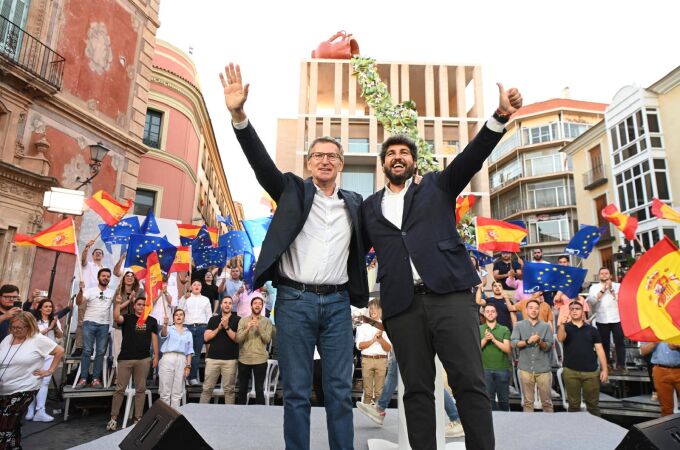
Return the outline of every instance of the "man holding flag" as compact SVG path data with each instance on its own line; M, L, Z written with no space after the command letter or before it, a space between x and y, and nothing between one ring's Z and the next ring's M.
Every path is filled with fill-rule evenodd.
M625 370L625 363L626 353L624 343L624 335L619 314L618 295L620 285L612 281L611 274L608 268L604 267L599 270L599 276L600 282L592 285L589 290L589 294L587 300L592 306L593 314L593 318L596 322L596 326L600 334L608 365L611 365L610 343L612 334L614 341L618 368Z

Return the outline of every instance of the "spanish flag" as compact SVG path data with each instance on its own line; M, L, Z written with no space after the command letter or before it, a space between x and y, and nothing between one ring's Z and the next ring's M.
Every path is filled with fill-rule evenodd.
M197 235L201 228L201 225L183 224L177 224L177 226L180 238L180 242L182 246L190 245L193 239L195 239Z
M652 213L657 217L661 219L666 219L674 221L680 223L680 213L664 203L660 200L654 197L652 205Z
M634 340L650 342L664 341L680 345L680 252L674 243L666 236L639 258L626 274L620 287L618 298L618 303L622 327L625 335Z
M177 272L186 272L190 271L191 255L191 246L178 246L173 263L168 272L168 273Z
M619 211L615 204L608 204L601 212L603 218L604 218L618 228L624 235L627 240L635 240L635 234L638 226L638 222L637 218L626 215Z
M119 222L126 214L132 205L132 200L127 199L127 204L123 204L115 200L111 195L101 189L91 197L85 200L86 204L102 218L107 225L112 226Z
M477 216L476 221L476 228L477 246L479 250L518 252L520 249L520 243L527 235L527 230L517 225L498 220Z
M217 228L213 227L206 227L207 230L214 248L218 246L218 238L219 240L218 232Z
M43 231L32 236L21 234L16 234L14 238L16 245L29 245L36 246L64 253L77 254L76 245L75 227L72 219L68 218L57 223Z
M145 286L146 298L144 310L137 323L137 328L141 328L145 326L146 321L153 308L154 303L153 300L159 297L162 290L163 282L161 269L158 257L155 251L152 251L147 257L147 268L145 278Z
M456 218L456 223L460 223L463 217L470 211L472 207L475 203L476 197L473 195L468 195L466 196L458 196L456 202L455 212Z

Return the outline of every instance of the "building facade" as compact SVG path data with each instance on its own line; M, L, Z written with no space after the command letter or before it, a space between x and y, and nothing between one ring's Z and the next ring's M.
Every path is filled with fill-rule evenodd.
M619 90L606 110L603 121L583 136L564 148L564 153L572 159L575 173L583 173L583 195L577 196L577 207L592 224L605 204L614 203L623 213L636 217L639 222L637 236L647 250L665 235L676 241L680 235L680 230L677 223L656 218L651 211L652 198L656 197L678 210L680 198L680 182L672 175L680 173L680 67L678 67L646 89L636 86L625 86ZM632 245L637 253L643 250L637 241L626 242L619 230L613 230L615 238L613 249L615 253L619 246ZM601 254L595 265L607 265L607 260Z
M167 42L157 40L151 75L151 84L143 137L143 142L147 152L141 160L138 182L135 198L135 214L145 215L151 208L157 217L173 219L189 224L206 224L212 227L217 226L216 215L230 215L237 226L243 217L241 207L233 202L218 149L211 122L204 99L201 92L196 69L189 56Z
M541 247L546 260L556 262L558 256L564 253L564 248L578 228L576 205L576 192L573 172L565 155L558 150L602 119L606 105L563 98L526 105L517 112L506 126L507 132L488 160L491 217L507 221L521 221L528 231L527 244L524 248L527 259L532 248Z
M134 198L140 161L147 150L142 143L159 11L159 0L115 0L104 2L92 2L88 0L68 0L57 2L42 0L0 0L0 161L0 283L18 284L23 296L32 288L46 289L55 253L40 249L14 246L12 242L16 233L33 234L61 219L56 214L44 213L42 206L43 192L54 186L73 188L90 175L90 152L88 146L100 142L110 150L93 182L82 188L88 194L103 189L118 198ZM63 256L57 268L54 296L60 303L67 297L75 261L73 257ZM96 230L96 223L84 225L85 219L75 218L81 236Z
M309 176L306 166L306 153L309 143L319 136L333 136L341 142L345 152L345 165L340 177L341 187L358 192L365 198L384 186L385 180L379 156L381 143L388 137L372 110L364 101L348 60L330 60L313 59L300 62L300 91L298 117L294 119L279 119L278 127L276 159L278 167L305 177ZM477 66L447 65L412 63L377 62L378 71L394 102L400 102L410 99L416 102L418 117L417 125L421 135L432 145L434 153L441 166L446 167L485 123L481 82L481 68ZM473 179L467 190L483 197L474 207L475 214L488 215L489 208L487 171L485 167Z

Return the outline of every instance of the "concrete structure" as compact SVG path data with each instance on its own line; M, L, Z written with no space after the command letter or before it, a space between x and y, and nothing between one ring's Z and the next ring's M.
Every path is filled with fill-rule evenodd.
M330 60L313 59L300 62L300 91L298 117L294 119L279 119L276 158L277 164L283 171L290 171L304 177L309 175L306 170L306 152L308 145L317 137L328 135L335 137L341 142L345 151L345 164L340 183L342 187L359 192L366 197L384 186L385 181L379 157L380 145L388 137L371 109L365 104L348 60ZM481 82L481 68L477 66L413 63L378 62L378 72L388 88L394 103L410 99L416 102L419 119L417 124L421 134L433 147L438 160L445 168L485 123ZM483 168L470 184L468 190L480 193L483 199L475 204L475 214L489 214L487 170Z
M143 139L147 152L141 162L135 201L135 214L144 215L151 208L157 217L179 220L183 223L207 224L216 227L216 214L231 215L236 225L243 218L241 208L237 208L233 202L220 157L211 122L198 80L196 68L188 55L166 42L157 40L151 75L151 82Z
M111 150L104 161L99 175L92 184L82 188L89 194L101 188L118 198L134 198L140 161L147 149L142 142L156 31L158 27L159 0L116 0L104 2L77 0L54 2L43 0L0 0L0 169L0 283L12 282L19 285L23 296L32 288L47 289L54 252L27 247L16 248L12 243L15 233L32 234L56 222L59 218L54 214L45 214L41 206L44 191L55 185L71 189L78 185L77 180L89 177L90 145L101 142ZM53 299L61 303L67 299L74 265L74 257L61 257ZM94 236L97 230L92 212L77 221L80 236Z
M651 248L664 234L676 241L680 235L678 223L658 219L651 214L651 202L655 196L678 210L680 199L680 182L672 175L680 173L680 66L647 88L625 86L619 90L606 110L604 120L562 150L572 160L575 173L583 174L581 180L576 179L578 216L588 223L596 223L602 204L615 203L623 213L637 217L639 224L637 235L646 248ZM610 263L607 258L612 251L604 247L593 261L588 261L590 269ZM611 229L617 239L612 247L615 252L620 244L628 244L617 230ZM641 251L639 244L631 241L637 252Z
M529 232L528 243L525 249L527 259L532 248L541 247L546 260L556 262L557 256L564 254L564 248L578 228L574 182L571 168L560 148L602 119L606 104L564 99L549 100L524 106L512 118L507 127L507 132L488 160L492 217L508 221L523 221Z

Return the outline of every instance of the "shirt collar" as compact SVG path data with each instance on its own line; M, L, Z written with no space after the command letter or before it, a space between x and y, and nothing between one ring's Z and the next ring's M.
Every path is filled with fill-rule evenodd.
M412 177L405 181L405 185L403 189L399 192L394 192L389 188L390 184L388 180L385 186L385 195L390 196L394 196L403 195L408 189L412 183L413 181L413 177Z
M331 195L327 196L321 189L321 188L314 183L312 183L316 189L316 194L329 198L338 198L338 196L339 186L336 184L334 189Z

